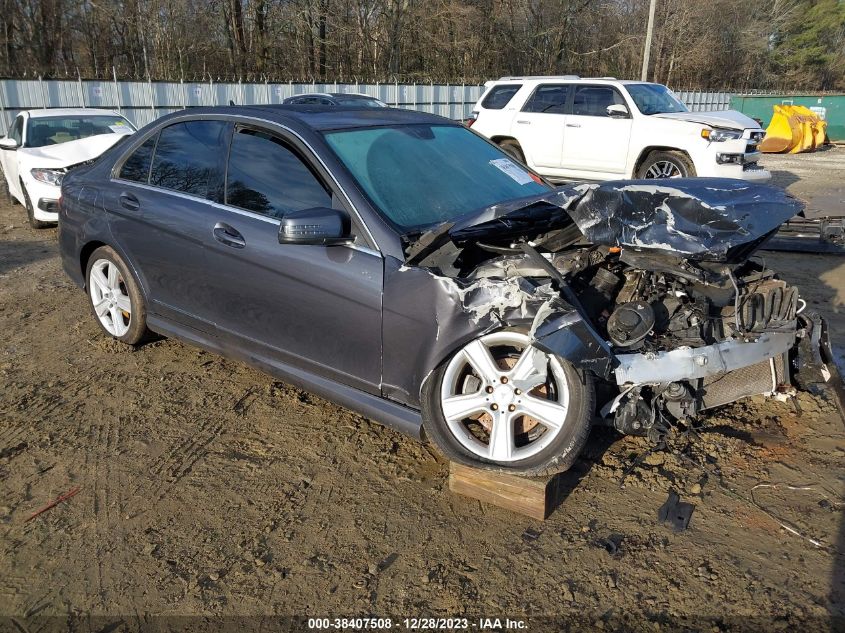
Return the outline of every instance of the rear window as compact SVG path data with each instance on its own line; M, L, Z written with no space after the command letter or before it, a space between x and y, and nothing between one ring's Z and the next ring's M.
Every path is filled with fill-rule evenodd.
M216 201L222 201L223 178L225 159L227 122L208 120L172 124L161 131L154 155L149 184L194 195Z
M524 112L551 113L564 113L568 98L570 88L569 85L541 85L535 91L528 101L523 109Z
M523 84L504 84L495 86L488 91L481 103L482 107L486 109L503 109L510 101Z
M154 135L137 148L124 163L120 172L119 177L126 180L144 183L148 181L151 162L158 135Z

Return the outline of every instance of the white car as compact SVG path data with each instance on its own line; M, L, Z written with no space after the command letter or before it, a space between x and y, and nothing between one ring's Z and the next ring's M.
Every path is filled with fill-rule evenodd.
M772 174L758 166L758 144L765 133L756 121L736 111L692 112L664 85L634 81L620 81L612 78L584 79L574 76L555 77L508 77L488 82L468 124L475 131L493 140L512 156L551 180L603 180L623 178L661 178L703 176L736 178L755 181L768 180Z
M126 118L112 111L95 109L45 109L20 112L14 120L6 137L0 138L0 161L10 195L25 206L30 224L33 228L43 228L57 222L61 180L69 168L95 159L126 135L134 133L135 128Z

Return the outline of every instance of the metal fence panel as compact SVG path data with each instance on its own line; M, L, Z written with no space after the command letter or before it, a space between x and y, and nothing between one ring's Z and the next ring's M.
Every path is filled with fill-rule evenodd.
M95 107L119 111L137 126L141 127L168 113L188 107L226 105L232 102L242 105L280 103L287 97L310 92L338 92L368 94L393 106L427 112L458 120L467 118L483 91L483 86L458 84L340 83L261 83L169 82L50 80L1 80L0 85L0 133L5 134L14 117L20 110L40 108ZM728 92L708 92L680 90L675 95L693 111L729 109L732 95Z

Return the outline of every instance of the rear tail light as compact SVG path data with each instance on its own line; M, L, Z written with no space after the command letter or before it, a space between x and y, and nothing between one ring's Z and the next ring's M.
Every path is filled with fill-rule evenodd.
M469 117L465 122L466 127L472 127L472 126L475 122L477 120L478 114L477 112L472 112Z

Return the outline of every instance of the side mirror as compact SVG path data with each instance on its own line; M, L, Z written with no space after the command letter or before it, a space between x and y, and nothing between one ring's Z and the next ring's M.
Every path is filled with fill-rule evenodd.
M0 149L7 150L14 150L18 148L18 143L13 139L8 137L0 138Z
M349 235L349 220L345 213L336 209L317 207L291 212L282 217L278 237L279 244L322 245L326 246L350 243L354 241L353 237Z
M620 104L613 104L606 108L607 115L612 118L629 118L630 114L628 109L626 105Z

